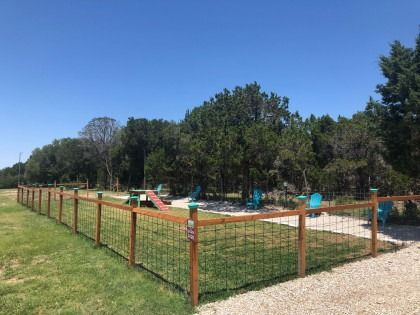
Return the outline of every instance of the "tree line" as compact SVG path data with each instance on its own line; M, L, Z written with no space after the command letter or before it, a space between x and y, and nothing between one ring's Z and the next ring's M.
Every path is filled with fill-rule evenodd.
M266 92L256 82L218 93L201 105L186 113L184 119L178 122L159 119L129 118L125 125L121 126L112 118L102 117L92 119L79 133L79 137L54 140L51 144L35 149L26 163L21 163L22 181L29 183L50 183L56 180L61 182L87 179L99 187L113 188L116 178L125 187L151 187L162 182L174 194L185 194L199 183L206 193L223 197L232 192L240 192L244 198L256 185L266 191L282 189L285 181L294 191L315 190L346 191L354 189L366 191L373 185L388 193L400 193L419 189L420 171L420 35L417 35L414 48L406 47L397 41L391 44L389 55L380 57L379 65L386 82L377 85L377 91L381 96L381 100L369 99L364 110L355 114L351 118L339 117L335 120L328 115L317 117L312 115L304 120L297 112L290 112L288 97ZM18 163L11 167L0 170L0 188L16 186Z

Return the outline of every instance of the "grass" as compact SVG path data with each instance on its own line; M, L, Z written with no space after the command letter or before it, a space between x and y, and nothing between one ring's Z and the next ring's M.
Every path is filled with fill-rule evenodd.
M15 191L0 189L0 314L58 313L69 314L126 314L130 313L143 314L192 314L192 309L184 295L169 288L146 272L127 268L126 263L105 248L95 248L93 242L83 237L75 237L64 225L58 225L44 218L15 203Z
M253 221L209 226L199 228L199 272L200 302L207 302L251 289L259 288L269 284L296 277L297 271L298 234L296 228L287 224L263 221ZM189 243L186 238L184 225L142 215L138 215L136 238L136 262L139 270L147 269L173 286L185 291L189 288ZM329 269L349 260L367 256L370 250L370 239L339 233L308 229L306 235L307 269L308 273ZM101 234L103 244L123 257L128 257L129 212L123 211L103 205ZM96 206L91 202L79 201L79 231L92 239L94 232ZM63 208L63 222L71 227L73 204L72 200L65 200ZM170 214L183 217L188 217L188 210L173 208ZM199 211L199 219L219 217L223 215ZM52 215L56 216L57 208L56 203L52 203ZM380 248L385 248L389 245L381 241ZM45 214L46 207L43 202L42 210ZM86 244L93 244L87 240Z

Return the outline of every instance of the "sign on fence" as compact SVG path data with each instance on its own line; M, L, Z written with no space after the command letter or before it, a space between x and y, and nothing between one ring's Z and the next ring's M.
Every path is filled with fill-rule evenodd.
M187 239L190 241L194 241L195 237L194 230L194 221L190 219L187 222Z

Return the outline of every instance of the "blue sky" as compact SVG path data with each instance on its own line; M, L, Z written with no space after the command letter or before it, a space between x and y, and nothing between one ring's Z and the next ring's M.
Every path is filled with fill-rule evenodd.
M376 84L383 81L378 65L378 56L388 53L390 43L396 38L408 46L413 46L420 22L420 0L390 1L218 1L115 1L108 0L36 1L0 0L0 131L2 135L0 157L0 168L11 165L17 161L19 152L23 152L23 160L27 159L34 148L49 143L55 138L74 137L91 118L105 115L113 117L124 124L129 116L181 120L187 109L193 108L223 89L256 81L266 90L291 98L291 111L298 111L305 117L311 113L349 116L358 110L362 110L369 96L379 97L374 93Z

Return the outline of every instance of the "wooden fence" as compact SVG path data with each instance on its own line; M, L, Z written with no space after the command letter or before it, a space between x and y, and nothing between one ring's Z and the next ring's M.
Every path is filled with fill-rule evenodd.
M139 266L189 293L193 306L198 305L200 296L219 290L229 290L245 287L251 284L281 279L288 275L304 277L308 271L316 270L327 263L331 266L337 261L343 261L368 255L376 257L380 248L388 243L378 239L377 211L379 201L394 201L420 200L420 195L381 197L373 189L370 199L358 203L311 209L306 209L306 197L300 198L298 209L246 215L199 219L196 203L189 204L189 215L184 217L137 207L136 204L125 205L103 200L102 193L97 192L97 198L90 198L79 195L78 188L71 192L65 192L62 187L58 190L53 187L41 188L18 186L17 193L17 201L34 211L55 219L57 223L69 225L73 233L81 233L94 240L97 246L106 246L128 260L129 267ZM316 216L322 213L330 214L313 219L306 217L311 214ZM368 212L372 219L369 226L368 221Z

